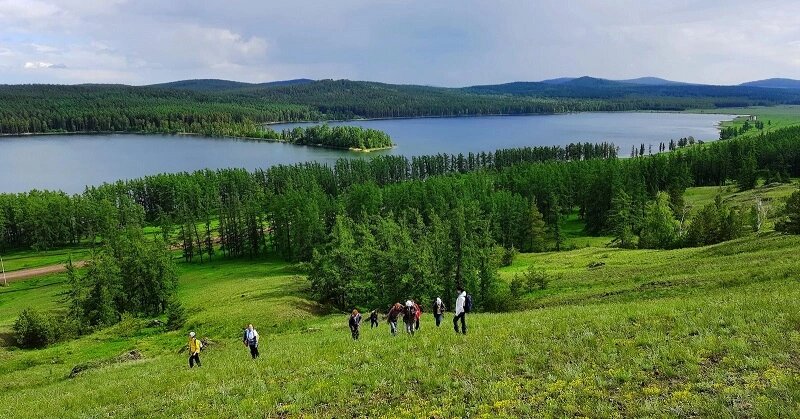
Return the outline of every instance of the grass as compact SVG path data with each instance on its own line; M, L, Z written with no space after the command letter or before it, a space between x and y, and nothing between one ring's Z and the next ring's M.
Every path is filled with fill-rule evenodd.
M527 296L522 302L532 310L505 314L474 314L469 317L470 335L458 336L447 325L437 330L426 315L419 335L391 337L384 322L375 330L364 329L359 342L350 340L345 315L333 313L306 298L307 281L282 262L263 260L216 261L203 264L181 264L179 296L190 314L185 331L166 333L147 327L119 326L38 351L0 349L0 416L24 417L176 417L199 416L223 417L262 416L307 417L602 416L797 416L800 412L800 303L799 262L785 256L800 249L800 238L768 234L703 248L662 251L635 251L590 247L567 252L523 255L501 273L506 278L534 263L555 277L547 288ZM6 330L21 306L55 307L63 283L55 276L20 282L0 291L0 330ZM193 329L215 342L202 356L204 367L189 371L182 349L186 330ZM252 362L238 338L241 328L252 321L262 334L262 358ZM145 359L97 367L68 379L72 367L85 362L108 360L135 348ZM598 269L586 268L592 260L606 263Z
M794 179L793 183L764 185L762 184L751 190L741 191L733 184L720 187L713 186L688 188L684 196L685 202L690 207L699 209L706 205L713 203L717 195L720 195L723 201L735 206L743 205L750 206L754 204L756 198L759 198L766 203L777 203L783 201L791 195L798 187L798 181Z
M764 132L771 132L783 128L800 124L800 105L780 105L782 106L759 107L759 106L739 108L722 108L710 110L696 110L690 111L696 113L715 113L741 115L754 115L759 120L765 123ZM733 126L740 127L749 118L745 116L736 118L730 121L722 121L721 126L722 128ZM761 130L751 129L742 136L749 137L760 135Z
M19 250L11 251L2 255L6 272L52 265L59 264L64 264L71 257L75 260L83 259L90 251L89 247L82 245L53 250L40 251L30 250Z

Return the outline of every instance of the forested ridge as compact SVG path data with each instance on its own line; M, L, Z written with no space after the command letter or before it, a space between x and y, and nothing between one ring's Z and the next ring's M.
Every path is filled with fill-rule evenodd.
M644 86L578 79L564 84L526 83L460 88L447 88L342 80L292 81L254 85L216 80L178 82L152 86L96 85L0 85L0 134L79 132L130 132L171 133L186 132L214 136L259 136L261 123L285 121L312 121L337 119L458 116L507 114L542 114L589 111L677 110L739 106L787 104L800 103L800 91L738 86L708 86L688 85Z
M233 169L158 175L89 188L79 195L37 191L0 195L0 246L47 248L106 236L106 232L133 225L158 225L165 238L177 237L186 260L273 254L289 261L311 262L311 278L317 298L342 306L378 303L410 295L426 298L459 282L469 286L485 308L502 308L504 288L496 279L496 247L522 251L559 250L562 242L561 227L566 214L578 214L589 233L611 233L621 246L664 248L711 243L736 237L750 227L751 208L732 208L720 202L703 209L688 209L683 204L683 193L688 186L721 185L733 179L742 190L753 187L758 178L783 180L800 175L800 128L787 128L752 138L741 138L682 148L673 152L627 159L616 159L616 148L610 144L573 144L567 147L539 147L463 155L444 155L413 157L381 156L371 159L342 159L332 166L313 163L274 167L253 172Z

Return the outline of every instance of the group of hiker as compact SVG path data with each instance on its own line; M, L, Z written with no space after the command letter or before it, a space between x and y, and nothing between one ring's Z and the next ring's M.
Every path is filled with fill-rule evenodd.
M392 335L396 335L398 319L402 316L406 332L412 336L420 327L420 319L422 312L422 308L416 301L409 299L403 305L399 302L392 305L386 314L386 318ZM462 287L457 287L458 294L455 306L455 315L453 321L453 326L456 333L466 334L467 330L465 315L471 310L472 303L471 298ZM362 314L355 308L351 314L348 322L353 340L359 340ZM436 326L439 327L447 309L441 298L437 297L432 305ZM370 312L370 328L378 327L378 310L376 309ZM458 323L462 324L459 331Z
M403 304L399 302L392 305L386 314L386 318L393 336L397 334L397 320L402 316L406 332L412 336L420 327L420 320L423 308L415 301L410 299ZM466 334L467 330L465 315L472 310L472 299L462 287L457 287L458 295L456 299L453 322L453 326L456 333ZM242 343L249 349L252 359L259 358L259 335L252 324L249 324L242 334ZM195 331L191 331L189 335L188 347L189 351L189 367L201 366L200 353L204 345L202 341L196 337ZM349 326L353 340L359 340L362 314L355 308L349 317ZM440 326L447 308L441 298L437 297L431 306L437 328ZM379 317L378 310L376 309L370 312L370 328L379 327ZM459 331L459 321L461 326Z

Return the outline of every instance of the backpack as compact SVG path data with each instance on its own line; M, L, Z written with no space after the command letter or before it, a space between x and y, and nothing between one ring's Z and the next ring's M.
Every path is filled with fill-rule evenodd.
M473 307L473 300L471 295L467 294L465 298L464 308L464 312L466 313L470 313L472 311Z

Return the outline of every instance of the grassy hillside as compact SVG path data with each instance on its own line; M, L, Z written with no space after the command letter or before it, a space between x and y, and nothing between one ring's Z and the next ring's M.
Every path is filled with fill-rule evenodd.
M0 348L0 417L78 417L114 415L120 417L357 416L414 417L567 415L572 416L797 416L800 412L800 277L800 261L785 256L800 250L800 238L767 234L704 248L665 251L631 251L590 247L569 252L523 255L501 273L506 279L531 264L545 269L554 278L546 289L525 296L519 305L535 309L505 314L476 314L469 317L470 332L466 337L454 334L448 326L436 330L430 315L425 315L419 335L391 337L385 322L376 330L363 329L360 342L351 341L343 314L331 313L306 297L307 281L283 262L243 260L181 265L179 296L189 310L189 321L184 331L167 333L132 320L86 337L35 352ZM5 333L22 307L57 307L65 285L61 275L20 282L0 290L0 333ZM182 348L189 328L214 341L202 356L204 367L189 371ZM240 329L252 321L262 333L262 358L252 362L239 340ZM73 366L89 362L101 363L68 379ZM120 363L117 357L134 349L144 358ZM606 263L601 268L587 268L594 260Z
M737 108L721 108L710 111L706 110L693 112L702 112L726 113L743 115L754 115L759 120L765 123L764 132L772 132L782 128L793 126L800 124L800 105L783 105L781 106L757 106ZM720 124L722 128L733 126L739 128L750 118L743 116L730 121L724 121ZM752 129L742 135L745 137L752 137L760 135L761 131L756 129ZM751 120L750 125L754 124Z

